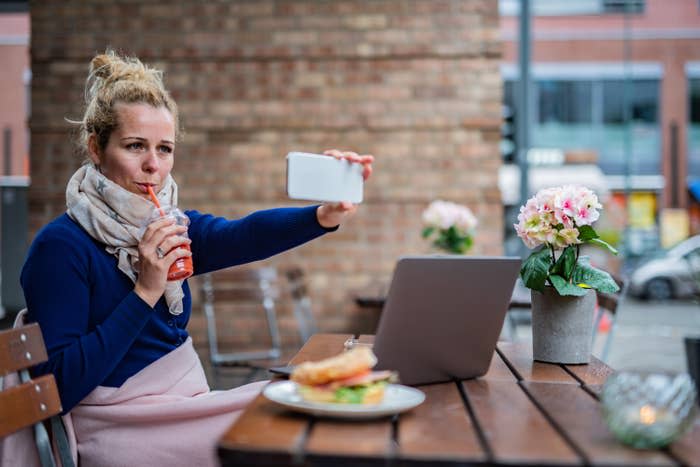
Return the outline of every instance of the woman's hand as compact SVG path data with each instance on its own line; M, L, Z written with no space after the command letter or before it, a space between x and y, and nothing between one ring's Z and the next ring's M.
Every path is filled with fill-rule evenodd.
M183 248L175 248L180 245L191 243L191 240L182 236L187 230L187 226L177 225L172 217L165 217L152 222L146 229L138 246L140 270L134 289L136 294L153 308L165 291L168 271L171 265L179 258L191 256L191 252Z
M329 150L325 150L323 154L331 156L337 159L345 159L351 162L355 163L359 163L363 165L363 177L366 181L370 176L372 172L372 164L375 156L369 155L358 155L357 153L348 151L343 152L334 148Z
M320 206L317 210L317 217L319 224L325 228L331 228L336 226L356 212L357 206L349 202L342 202L340 203L327 203ZM324 154L340 159L345 159L354 163L359 163L363 165L363 176L364 180L368 179L372 172L372 163L375 158L371 155L358 155L357 153L347 151L343 152L336 149L324 150Z

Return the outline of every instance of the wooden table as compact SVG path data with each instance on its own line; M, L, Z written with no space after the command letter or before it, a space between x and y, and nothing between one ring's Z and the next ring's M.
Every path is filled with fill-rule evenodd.
M664 465L700 465L700 416L685 436L666 449L653 451L634 450L618 443L609 432L601 416L597 394L612 369L595 359L588 365L557 365L533 362L529 345L500 342L487 375L477 379L421 386L427 397L422 405L401 415L369 421L345 421L319 418L288 412L259 395L219 441L219 454L222 465L293 465L316 466L360 465ZM317 334L312 337L290 363L296 364L338 354L349 335ZM372 342L372 336L362 336L361 341Z

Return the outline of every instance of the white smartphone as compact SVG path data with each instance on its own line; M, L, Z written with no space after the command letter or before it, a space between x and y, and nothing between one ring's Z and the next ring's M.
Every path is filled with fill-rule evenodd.
M328 202L338 202L347 201L356 204L361 203L363 199L363 166L358 163L351 163L346 160L340 160L330 156L299 152L289 152L287 156L287 195L292 199Z

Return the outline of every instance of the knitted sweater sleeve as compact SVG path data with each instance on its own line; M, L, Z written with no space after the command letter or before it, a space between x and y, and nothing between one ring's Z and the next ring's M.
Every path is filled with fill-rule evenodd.
M104 321L96 325L90 325L89 319L91 306L90 283L101 278L95 277L89 254L90 246L88 242L66 229L55 229L50 233L41 233L31 247L21 275L21 281L28 309L29 320L39 322L50 360L34 369L37 374L54 373L61 398L63 413L67 413L108 376L124 356L152 314L152 308L132 292L125 296Z
M224 268L264 259L302 244L336 228L326 229L319 224L316 215L317 206L299 208L280 208L257 211L241 219L230 220L206 214L201 214L196 211L186 211L190 221L189 234L192 240L191 246L195 274L200 274Z

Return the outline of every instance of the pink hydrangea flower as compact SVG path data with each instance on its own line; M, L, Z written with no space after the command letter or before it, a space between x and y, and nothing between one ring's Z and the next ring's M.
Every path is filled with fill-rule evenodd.
M467 252L472 245L474 232L478 224L477 218L468 207L447 201L437 200L432 202L422 214L422 219L425 226L423 237L433 239L433 244L439 248L452 253L462 254Z
M562 249L568 246L582 243L579 237L579 227L592 224L597 221L600 215L598 210L602 208L596 195L589 188L573 185L567 185L558 187L546 188L541 190L526 202L521 208L518 217L518 223L513 225L517 234L523 241L528 248L534 248L542 244L546 244L556 249Z
M434 227L440 229L448 229L453 226L462 233L467 234L471 234L478 224L477 219L469 208L449 201L436 200L431 203L422 215L423 222L427 226Z

